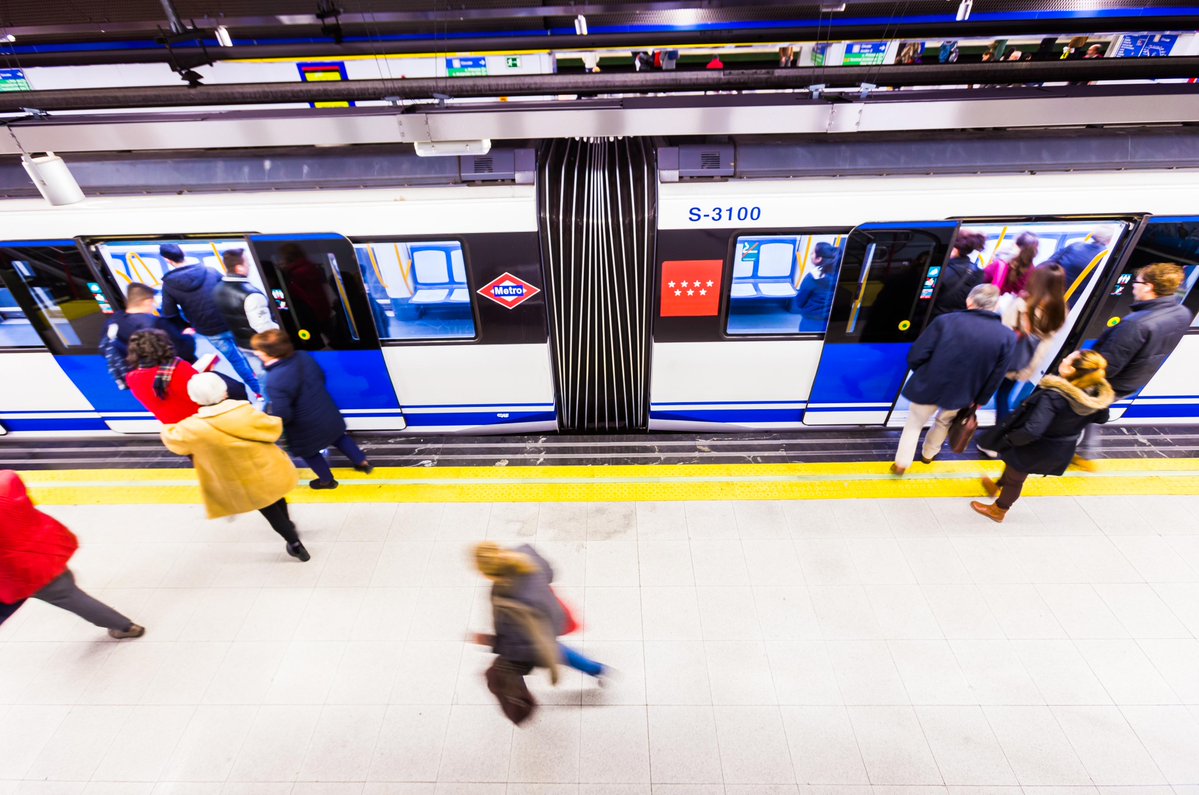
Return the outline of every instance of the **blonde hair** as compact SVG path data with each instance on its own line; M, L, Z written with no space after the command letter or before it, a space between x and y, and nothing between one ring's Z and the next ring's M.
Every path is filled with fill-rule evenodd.
M1185 279L1186 275L1183 269L1175 263L1158 262L1145 266L1137 271L1137 278L1153 287L1154 292L1157 297L1174 296Z
M494 580L526 575L539 571L537 564L528 556L513 550L506 549L491 541L484 541L475 546L475 560L477 569L485 576Z
M1085 390L1093 386L1106 383L1106 373L1107 361L1102 355L1093 350L1080 350L1072 363L1074 372L1067 380L1076 387Z

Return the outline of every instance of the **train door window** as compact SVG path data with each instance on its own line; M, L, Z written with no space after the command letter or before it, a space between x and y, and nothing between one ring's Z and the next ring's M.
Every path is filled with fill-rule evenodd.
M162 253L163 246L176 245L184 256L183 267L197 265L209 268L223 275L227 273L223 255L228 251L241 250L243 259L249 266L249 281L262 290L264 286L252 252L248 250L244 239L240 237L214 237L208 238L103 241L96 244L95 249L118 287L125 293L130 283L142 283L161 290L164 275L171 270L171 264Z
M366 288L353 245L345 237L335 234L307 234L303 235L255 235L248 238L257 261L261 265L270 295L296 347L308 350L352 350L377 348L378 340L372 321L372 301L368 301Z
M732 335L770 335L823 332L827 326L840 258L841 235L757 235L740 235L734 242L728 309L727 334ZM676 289L704 291L707 285L680 284Z
M1192 312L1199 312L1199 218L1182 218L1166 217L1151 219L1125 264L1123 271L1109 291L1107 302L1097 317L1098 325L1088 329L1087 337L1096 337L1116 318L1120 318L1129 313L1133 302L1132 284L1136 271L1148 265L1160 262L1175 263L1183 268L1185 276L1183 284L1176 293ZM1192 322L1192 328L1199 328L1199 314Z
M47 347L55 354L95 352L112 308L99 283L94 281L81 252L73 240L0 244L0 340L0 347Z
M472 291L468 283L464 250L458 241L355 242L356 257L368 294L372 315L381 340L401 341L455 339L470 339L476 336Z

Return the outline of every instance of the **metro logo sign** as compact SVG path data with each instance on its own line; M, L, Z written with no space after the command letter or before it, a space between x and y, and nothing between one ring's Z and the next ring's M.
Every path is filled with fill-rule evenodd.
M506 272L477 291L481 295L507 308L512 309L542 291L533 285L509 273Z

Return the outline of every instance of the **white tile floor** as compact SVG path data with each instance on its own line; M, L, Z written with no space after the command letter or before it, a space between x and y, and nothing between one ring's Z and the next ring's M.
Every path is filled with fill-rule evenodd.
M1027 499L999 527L971 514L963 500L652 504L332 505L293 508L314 559L307 565L290 560L259 516L206 523L196 507L50 508L82 537L74 568L82 585L149 627L145 639L117 643L72 616L32 601L0 629L0 793L71 793L130 795L344 794L701 795L1199 795L1199 497L1145 498ZM572 672L553 690L542 673L530 678L543 707L529 725L513 730L481 683L489 654L462 641L467 629L487 629L486 591L465 557L470 541L484 537L535 544L556 565L560 590L586 624L573 642L621 673L604 691Z

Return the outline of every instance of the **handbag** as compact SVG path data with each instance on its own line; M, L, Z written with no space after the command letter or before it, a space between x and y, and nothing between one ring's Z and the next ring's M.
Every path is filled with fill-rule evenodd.
M551 587L551 591L564 614L564 628L561 634L566 635L572 634L579 629L581 625L577 621L568 605L563 601Z
M954 453L964 453L978 428L977 412L978 404L972 404L966 408L959 410L951 422L948 431L948 440Z

